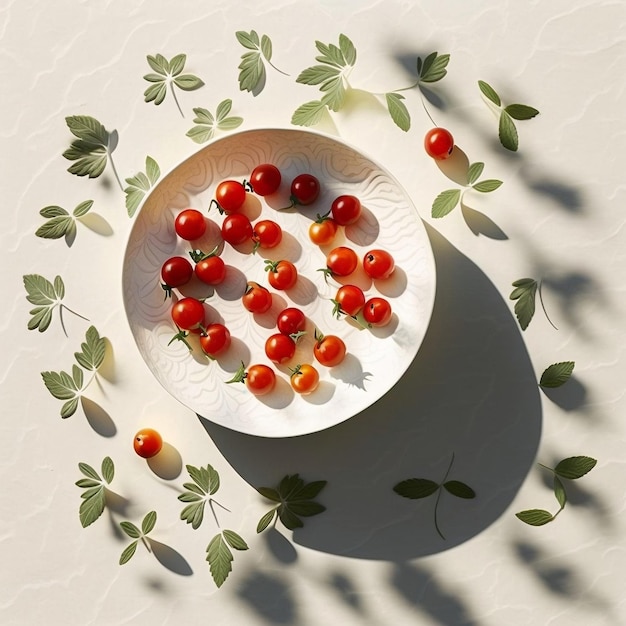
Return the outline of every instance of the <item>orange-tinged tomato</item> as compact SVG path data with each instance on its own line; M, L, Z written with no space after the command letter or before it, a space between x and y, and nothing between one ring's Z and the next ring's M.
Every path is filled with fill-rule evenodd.
M319 373L315 367L309 364L302 364L291 370L292 372L290 379L290 383L294 391L303 395L311 393L316 390L319 385Z
M144 428L136 433L133 443L135 452L143 458L151 458L157 455L162 450L163 441L159 432L151 428Z

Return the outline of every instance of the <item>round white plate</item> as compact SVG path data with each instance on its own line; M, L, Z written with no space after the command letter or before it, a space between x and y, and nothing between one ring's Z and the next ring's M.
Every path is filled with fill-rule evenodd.
M337 139L301 129L243 131L214 141L177 166L147 195L131 230L123 265L123 295L127 318L142 357L161 385L184 405L213 422L244 433L269 437L287 437L310 433L333 426L363 411L393 387L414 359L426 333L434 302L436 275L433 255L424 225L407 194L384 168ZM208 211L217 184L226 179L245 180L257 164L274 163L282 172L282 187L272 197L261 198L249 193L243 210L254 223L260 219L273 219L283 227L284 237L278 248L250 253L250 246L236 249L225 243L221 254L229 269L224 284L214 289L193 281L179 294L207 297L208 322L220 321L228 327L234 340L228 352L212 362L195 350L191 354L182 342L169 343L176 330L170 318L171 299L165 300L160 277L161 264L172 255L186 256L193 247L209 252L220 241L219 226L224 218L215 207ZM319 365L321 385L314 393L302 397L289 388L289 366L274 366L279 382L271 395L254 397L242 382L227 384L241 364L271 363L264 353L265 339L275 331L276 315L287 306L300 307L307 316L307 335L299 342L296 356L288 365L308 362L316 365L312 352L314 329L343 337L349 353L343 363L331 369ZM395 313L388 327L368 329L334 316L332 300L340 283L330 278L326 283L322 271L328 251L338 244L354 248L361 258L369 249L381 248L393 253L397 268L386 281L370 281L361 270L341 282L359 284L368 296L381 295L389 300ZM293 261L300 273L297 286L288 292L274 292L273 305L268 313L255 316L243 308L240 299L248 279L268 286L263 260L283 258ZM335 196L349 193L360 199L364 210L357 224L342 229L332 246L322 249L309 242L308 227L318 214L327 213ZM212 223L203 239L193 244L178 239L173 228L175 215L188 206L201 210ZM320 198L312 205L289 211L279 211L289 204L289 183L298 173L317 175L321 185Z

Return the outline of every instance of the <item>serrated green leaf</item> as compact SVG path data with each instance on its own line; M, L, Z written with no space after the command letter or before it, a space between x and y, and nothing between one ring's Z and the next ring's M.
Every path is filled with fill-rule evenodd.
M411 499L419 499L427 497L435 493L439 488L439 484L432 480L419 478L412 478L410 479L404 480L396 484L392 489L400 496Z
M115 471L114 464L111 458L107 456L103 460L101 465L101 469L102 475L105 481L110 484L113 480Z
M319 85L336 78L340 75L341 71L337 67L325 65L317 65L305 69L300 73L296 79L297 83L312 85Z
M342 76L338 76L337 78L322 85L321 89L326 92L320 101L327 106L331 110L336 112L340 110L345 100L345 89Z
M555 474L553 482L555 496L562 510L567 502L567 497L565 489L560 479Z
M64 372L56 372L48 371L41 373L45 386L54 397L60 400L67 400L74 399L78 392L78 390L71 376Z
M141 203L145 195L145 192L138 189L129 187L124 190L125 194L125 204L127 211L129 217L133 217L137 209Z
M503 183L502 181L495 179L487 179L472 185L473 189L482 193L488 193L493 191L499 188Z
M64 419L71 417L76 411L78 408L79 398L77 397L67 401L63 404L60 410L60 416Z
M71 133L79 139L91 144L99 145L105 147L108 145L109 137L109 133L99 121L90 116L80 115L70 116L65 118L66 123Z
M318 100L314 101L308 102L298 107L292 116L291 123L295 125L308 127L319 123L326 109L325 104Z
M41 275L33 274L23 275L23 283L27 293L27 299L29 303L40 306L49 306L57 303L57 298L53 284Z
M198 89L204 86L204 82L198 77L194 75L190 74L183 74L177 76L173 79L173 83L183 91L193 91Z
M251 29L250 33L243 31L237 31L235 35L240 44L246 48L252 50L257 50L259 47L259 38L257 32Z
M399 94L393 93L386 93L385 96L386 97L387 107L391 117L395 124L402 130L406 132L410 129L411 120L409 111L403 101L404 97Z
M187 472L194 482L202 489L204 493L209 493L209 487L208 474L201 471L201 469L191 465L186 465Z
M477 162L470 165L468 169L467 178L467 184L470 185L474 184L478 179L482 173L484 169L484 162Z
M144 92L144 101L147 103L152 102L156 105L160 105L164 100L167 94L167 85L165 82L161 82L150 85Z
M208 486L207 492L212 495L218 491L220 485L220 481L219 474L210 464L205 467L201 467L200 471L203 477L203 484L209 485Z
M272 509L262 516L257 525L256 532L259 533L266 529L273 520L276 514L277 509Z
M443 487L450 493L455 496L466 499L473 499L476 495L473 489L466 484L460 481L454 480L450 480L443 483Z
M203 498L202 501L192 502L183 508L180 515L180 519L191 525L194 530L197 530L201 525L204 518L204 511L206 502Z
M149 534L153 529L156 523L157 515L155 511L149 511L145 516L142 521L142 531L143 535Z
M304 486L304 482L297 473L292 475L287 475L280 480L278 487L278 491L282 499L287 499L297 492L300 489Z
M420 82L429 83L437 82L446 76L447 72L447 68L450 58L449 54L438 55L438 53L434 52L427 56L421 67L420 78Z
M66 170L69 172L78 176L86 176L90 178L97 178L104 172L108 158L106 151L102 150L103 151L95 151L91 154L86 155L79 158ZM65 152L63 156L67 156Z
M102 514L105 508L106 502L105 490L103 486L100 486L98 490L93 492L91 496L84 499L82 501L79 508L79 519L82 526L84 528L95 522Z
M431 214L433 218L439 218L443 217L452 211L459 203L461 196L461 191L457 189L449 189L451 190L446 190L440 193L435 199L432 206Z
M497 106L501 106L501 100L499 96L493 88L487 83L485 81L479 80L478 83L480 90L483 94L489 100Z
M169 72L171 76L177 76L183 71L185 63L187 58L186 54L177 54L170 60L169 65Z
M272 488L260 487L257 489L260 494L269 499L276 502L281 502L281 496L277 490Z
M514 282L513 285L516 288L510 294L509 298L516 301L514 309L521 328L524 330L527 328L535 313L535 301L538 285L537 281L530 279L521 279Z
M57 216L50 219L37 229L35 233L37 237L48 239L58 239L67 235L71 230L71 228L74 224L74 218L70 216Z
M513 118L517 120L526 120L531 119L538 115L539 111L531 106L520 104L512 104L505 107L504 110Z
M575 456L564 459L558 463L554 470L557 475L564 478L572 480L577 479L583 476L593 469L597 463L597 460L587 456Z
M239 86L241 91L245 91L252 92L265 81L266 72L265 67L259 52L251 52L243 54L238 69L240 70L238 78Z
M241 551L247 550L248 546L243 538L235 532L231 530L224 529L223 534L224 538L231 548Z
M344 34L339 34L339 47L346 65L351 66L355 65L357 56L356 49L351 40Z
M499 138L502 146L511 151L517 151L519 143L517 130L512 118L504 109L500 114L499 123Z
M272 43L270 39L267 35L262 35L260 45L260 49L263 55L267 61L271 61L272 55Z
M210 542L207 548L207 555L206 559L209 563L210 571L215 583L218 588L224 583L232 569L233 556L231 551L223 537L222 534L217 534Z
M80 203L75 207L72 213L74 217L78 218L83 216L87 214L93 206L94 202L93 200L88 200Z
M315 42L316 47L322 56L320 57L316 57L317 60L323 63L334 65L341 68L345 66L346 62L343 54L340 48L333 44L325 44L319 41Z
M81 352L76 352L74 356L79 364L86 369L92 371L96 371L103 362L106 354L106 342L104 338L101 338L97 330L94 326L90 326L86 332L86 338L85 342L81 343Z
M128 562L135 554L138 543L138 541L133 541L122 553L119 560L119 565L122 565Z
M576 362L570 361L566 361L552 364L542 373L539 384L543 387L548 388L554 388L559 387L566 383L571 376Z
M130 536L129 537L137 539L141 537L141 531L136 525L131 522L127 521L122 521L119 525L126 535Z
M159 166L155 159L149 156L146 156L146 172L152 186L157 182L161 175L161 171Z
M537 509L533 509L529 510L526 510L516 513L516 517L525 523L534 526L541 526L553 521L554 517L551 513L545 510Z

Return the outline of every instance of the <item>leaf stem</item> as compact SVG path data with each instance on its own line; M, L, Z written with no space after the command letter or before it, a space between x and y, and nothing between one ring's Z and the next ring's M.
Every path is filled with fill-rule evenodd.
M144 535L142 535L141 540L144 545L150 554L151 552L152 554L152 550L151 548L149 539Z
M121 191L124 191L124 188L116 168L114 160L112 156L112 154L111 150L107 147L107 155L115 178Z
M170 83L169 83L173 97L174 100L180 113L183 118L185 117L177 97L175 88L174 87L174 83L170 81Z
M265 57L268 64L275 70L285 76L289 76L289 74L283 71L277 67L269 60Z
M554 323L553 323L548 315L547 311L544 304L542 293L543 280L542 278L539 282L538 290L540 303L542 307L544 313L548 321L552 327L556 330L558 330L558 329Z
M538 466L551 472L554 473L554 469L547 466L541 463L538 463Z
M214 500L211 498L209 498L208 501L209 506L213 515L215 522L218 528L221 530L221 526L220 526L216 512L214 506Z
M444 483L445 483L448 476L451 470L454 460L455 456L453 451L449 465L439 487L435 504L434 513L434 519L435 527L437 531L441 538L445 540L446 538L443 534L438 524L437 511L438 513L438 507Z

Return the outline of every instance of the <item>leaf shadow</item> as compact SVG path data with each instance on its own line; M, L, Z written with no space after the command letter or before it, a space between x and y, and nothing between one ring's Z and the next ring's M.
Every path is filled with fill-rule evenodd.
M236 591L238 597L258 614L263 619L272 624L298 624L300 617L297 604L291 590L291 584L287 584L277 576L263 572L255 571L242 581Z
M270 552L276 560L283 564L288 565L295 563L298 559L298 554L292 542L280 532L275 526L272 526L263 533L266 544Z
M163 442L162 450L152 458L147 459L147 463L152 472L164 480L173 480L179 477L182 471L183 465L182 457L177 449L167 442Z
M446 159L438 160L434 160L434 162L441 172L449 179L455 183L464 187L468 185L468 173L470 162L466 153L457 145L455 145L450 156Z
M365 608L362 601L362 595L354 585L351 579L343 573L335 572L328 577L328 584L344 603L345 605L349 607L357 613L365 615Z
M483 235L491 239L503 241L508 239L506 233L490 218L486 215L470 207L463 201L461 201L461 211L464 219L471 232L476 236Z
M99 404L83 395L81 398L81 404L88 423L95 432L104 437L110 438L116 435L117 428L111 416Z
M185 558L178 552L169 546L150 538L148 540L153 554L157 560L161 564L170 571L181 576L189 576L193 575L193 570Z
M545 396L566 412L573 412L582 408L587 403L587 389L581 381L573 374L568 381L564 385L554 388L546 388L542 387L541 389Z

